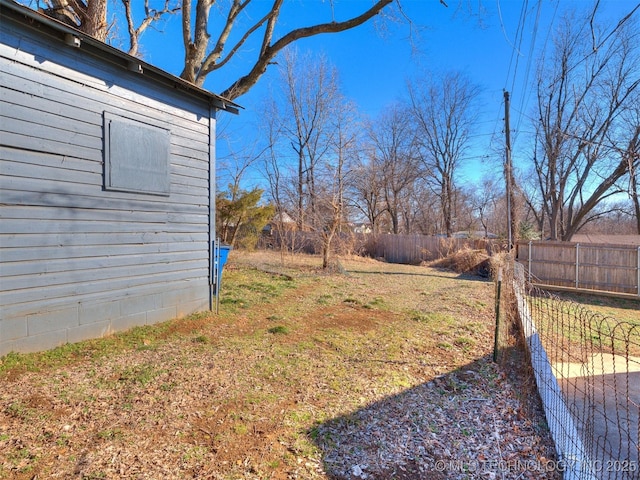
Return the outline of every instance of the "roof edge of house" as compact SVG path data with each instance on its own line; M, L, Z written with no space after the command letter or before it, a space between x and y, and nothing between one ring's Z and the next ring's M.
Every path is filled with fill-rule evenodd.
M79 48L91 55L101 58L126 70L136 72L155 82L168 87L181 90L191 95L207 100L214 108L237 115L242 107L234 102L191 83L185 80L90 36L75 28L30 8L17 3L12 0L0 0L0 17L4 19L10 19L32 29L56 38L65 43L71 48Z

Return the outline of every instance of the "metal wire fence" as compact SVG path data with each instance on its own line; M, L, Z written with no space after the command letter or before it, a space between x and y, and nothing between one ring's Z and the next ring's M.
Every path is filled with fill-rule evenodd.
M511 323L505 321L498 331L503 347L509 346L507 338L516 330L520 333L529 355L538 391L542 400L548 425L554 439L558 456L565 470L564 479L597 480L640 480L639 446L640 376L640 311L638 324L623 322L590 311L584 306L564 300L528 284L525 280L523 265L511 261L510 266L504 275L502 309L513 314Z

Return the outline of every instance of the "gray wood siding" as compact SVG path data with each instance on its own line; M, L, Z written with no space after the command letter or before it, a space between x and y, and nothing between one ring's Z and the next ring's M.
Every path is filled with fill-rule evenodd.
M0 356L12 350L25 351L49 348L58 344L98 336L140 324L154 323L209 307L209 204L210 112L208 104L178 91L173 91L68 46L26 33L17 24L3 22L0 40L0 270ZM104 111L170 130L170 193L168 197L103 190L103 115Z

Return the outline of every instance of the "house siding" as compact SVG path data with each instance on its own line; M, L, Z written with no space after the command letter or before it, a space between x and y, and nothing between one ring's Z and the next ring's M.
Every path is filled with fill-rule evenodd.
M2 19L0 35L0 303L0 356L12 351L37 351L80 340L102 336L124 329L163 321L210 308L209 168L212 157L210 132L215 121L209 104L179 90L170 89L44 35L38 35L18 23ZM170 183L168 196L104 190L103 174L104 112L170 131L169 173Z

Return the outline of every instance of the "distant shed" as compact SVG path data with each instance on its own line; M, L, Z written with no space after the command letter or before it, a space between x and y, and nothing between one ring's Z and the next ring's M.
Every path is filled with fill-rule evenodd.
M238 112L238 106L49 18L7 0L0 0L0 354L48 349L69 342L99 337L135 326L155 323L212 308L212 241L215 237L215 141L216 111Z

